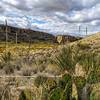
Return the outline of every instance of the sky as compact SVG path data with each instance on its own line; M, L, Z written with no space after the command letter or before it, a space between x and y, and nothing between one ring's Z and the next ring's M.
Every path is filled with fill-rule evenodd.
M54 35L58 34L62 34L81 35L85 35L86 33L86 26L88 30L88 34L94 33L96 32L100 32L100 0L0 0L0 24L4 24L6 19L7 19L8 24L12 26L24 28L29 28L35 30L42 31L54 34ZM80 32L79 29L79 25L80 27Z

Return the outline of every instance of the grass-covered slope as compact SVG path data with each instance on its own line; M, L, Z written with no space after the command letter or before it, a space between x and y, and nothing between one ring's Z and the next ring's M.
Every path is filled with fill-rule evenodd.
M79 46L81 50L87 50L85 51L89 50L93 52L100 52L100 32L99 32L97 33L96 33L92 35L86 37L81 40L77 41L73 43L71 43L71 45L75 45L76 46L77 44L78 48Z
M31 44L30 49L28 43L14 44L8 43L9 46L6 53L3 52L0 57L0 98L4 97L4 99L6 99L6 95L13 100L16 100L16 97L18 97L18 100L29 100L33 99L38 100L99 100L100 94L100 64L99 53L94 54L89 51L99 51L100 42L99 37L100 39L100 33L97 33L97 34L87 37L81 40L77 41L73 43L68 43L64 45L53 44L47 43L36 43ZM72 95L72 90L75 88L76 94ZM85 97L90 99L74 99L78 97L83 98ZM4 45L5 46L2 42L0 45L1 49ZM78 70L76 70L76 66L78 66ZM79 74L80 72L84 72L83 74ZM73 83L76 87L72 87ZM80 71L79 67L80 68L81 66L82 70ZM13 92L7 92L11 90ZM3 95L2 94L3 91L5 91ZM62 48L59 48L59 46L62 47ZM63 48L64 46L67 48ZM18 93L18 95L15 94ZM96 48L94 47L97 46ZM77 73L78 75L75 74Z

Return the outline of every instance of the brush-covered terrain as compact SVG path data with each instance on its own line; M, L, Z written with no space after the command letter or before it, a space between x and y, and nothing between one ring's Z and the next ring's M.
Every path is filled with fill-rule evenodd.
M7 51L5 48L5 43L1 42L0 45L0 100L99 100L100 94L100 32L95 34L87 37L81 40L79 40L75 42L58 45L58 44L38 42L39 43L32 43L31 45L27 43L20 43L16 45L16 44L10 42L7 46Z
M81 44L78 44L83 46L83 49L87 47L87 49L95 52L99 52L100 54L100 32L99 32L95 34L87 37L87 38L82 39L79 43Z

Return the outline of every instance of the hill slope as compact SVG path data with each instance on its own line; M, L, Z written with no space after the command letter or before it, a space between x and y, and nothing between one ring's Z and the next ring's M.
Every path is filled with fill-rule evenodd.
M37 41L42 42L40 41L44 42L46 41L47 42L55 42L55 36L54 36L51 34L49 34L44 32L34 31L29 29L25 29L9 26L7 26L8 39L10 39L7 41L15 41L16 35L17 32L18 42L29 42L30 39L32 42L39 42ZM6 26L4 25L0 25L0 41L5 41L5 37L6 33L5 35Z
M5 27L7 26L4 25L0 25L0 41L5 41L6 33L5 35L6 31L6 27L7 29L8 37L8 41L15 41L16 39L16 34L17 32L18 42L29 42L30 39L32 42L50 42L54 43L57 42L57 37L54 36L54 35L44 32L36 31L28 29L24 29L10 26ZM65 35L63 36L64 38L64 42L66 42L68 40L70 42L76 41L82 38L78 37L77 37L69 35Z
M97 33L96 33L87 37L84 38L78 41L72 43L69 45L72 45L76 47L78 46L80 49L81 50L91 51L94 52L94 51L100 53L100 32L99 32Z

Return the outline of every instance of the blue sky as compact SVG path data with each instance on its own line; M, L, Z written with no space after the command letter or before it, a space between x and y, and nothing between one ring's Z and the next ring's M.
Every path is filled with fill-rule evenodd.
M8 24L14 26L25 28L29 28L34 29L41 31L41 30L44 31L55 34L65 34L69 33L70 34L77 35L79 34L84 35L85 33L85 29L87 26L88 30L88 34L89 34L100 31L100 0L0 0L0 24L4 24L6 18L8 20ZM78 27L81 26L81 30L80 34L78 31Z

